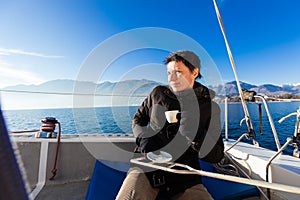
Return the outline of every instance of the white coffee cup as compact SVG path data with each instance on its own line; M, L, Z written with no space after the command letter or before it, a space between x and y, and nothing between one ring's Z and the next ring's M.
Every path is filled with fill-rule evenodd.
M166 111L165 114L166 118L169 123L174 123L178 122L177 115L179 112L179 110L173 110L169 111Z

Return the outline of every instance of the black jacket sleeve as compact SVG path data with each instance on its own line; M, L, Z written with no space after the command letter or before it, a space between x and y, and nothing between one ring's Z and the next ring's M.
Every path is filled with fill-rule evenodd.
M217 163L223 158L224 154L224 146L222 137L221 132L220 109L218 105L214 102L210 100L206 100L199 103L199 110L195 111L195 108L190 108L189 106L185 106L185 110L181 112L180 126L179 129L180 134L184 136L190 144L193 149L199 153L199 158L205 161L213 163Z
M222 136L221 132L222 132L220 116L220 109L218 105L218 104L213 101L211 103L211 118L210 118L208 127L206 131L205 138L201 141L201 146L199 149L199 155L200 159L201 159L208 162L215 163L219 162L224 156L224 145Z
M160 112L165 113L163 112L165 111L158 108L157 110L157 105L154 105L153 95L157 94L156 89L154 89L150 94L143 102L141 106L138 109L133 118L132 124L132 128L134 136L136 137L136 141L137 147L134 152L140 152L145 153L159 149L159 143L158 139L156 135L157 133L163 125L158 123L164 123L163 120L155 118L151 118L151 112L156 113L156 114Z

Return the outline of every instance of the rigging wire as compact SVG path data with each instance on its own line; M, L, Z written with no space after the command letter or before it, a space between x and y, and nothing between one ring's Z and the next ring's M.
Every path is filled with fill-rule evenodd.
M240 95L241 101L243 108L245 116L246 122L248 129L249 134L252 134L253 132L254 139L253 137L253 142L255 145L259 145L258 144L256 140L253 127L249 113L243 93L237 73L236 69L235 64L231 50L229 45L225 31L225 30L220 13L216 0L213 0L214 4L214 6L218 20L223 36L225 43L227 51L234 74L238 89Z
M51 94L58 95L62 95L79 96L110 96L127 97L146 97L146 95L142 95L124 94L100 94L96 93L92 94L93 93L81 93L63 92L52 92L38 91L20 90L14 90L4 89L0 89L0 92L20 93L38 94L46 94L53 95Z

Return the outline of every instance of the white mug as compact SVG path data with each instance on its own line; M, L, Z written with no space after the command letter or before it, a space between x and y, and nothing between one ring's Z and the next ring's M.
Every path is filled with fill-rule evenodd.
M165 114L166 118L169 123L174 123L178 122L177 115L179 112L179 110L173 110L169 111L166 111Z

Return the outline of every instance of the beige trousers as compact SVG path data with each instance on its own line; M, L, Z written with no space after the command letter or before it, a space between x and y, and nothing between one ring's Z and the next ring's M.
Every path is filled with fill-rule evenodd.
M155 200L158 194L159 190L160 189L154 188L152 187L146 176L142 170L138 168L133 168L127 175L122 185L116 198L116 200ZM202 184L198 184L188 189L184 192L178 194L173 197L172 196L172 200L211 200L213 199L206 189Z

